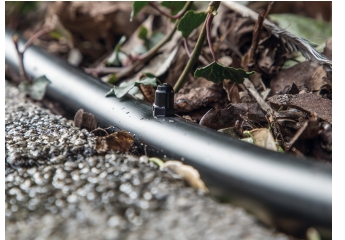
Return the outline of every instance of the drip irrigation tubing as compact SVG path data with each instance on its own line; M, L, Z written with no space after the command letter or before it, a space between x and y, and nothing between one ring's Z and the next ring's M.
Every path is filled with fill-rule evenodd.
M72 66L65 61L35 46L31 46L24 54L24 64L27 75L34 78L44 75L51 81L47 89L46 97L59 102L74 113L80 109L93 114L96 118L100 127L116 126L129 132L133 135L139 152L164 159L177 159L196 168L209 189L212 196L216 196L224 201L230 201L246 208L262 220L279 228L286 228L278 222L289 222L303 230L310 226L331 230L332 222L332 169L330 165L323 164L312 159L300 159L292 155L270 151L242 141L235 139L230 136L188 121L179 117L154 118L152 112L152 105L134 98L128 95L121 99L104 97L110 86ZM5 40L5 61L7 66L18 72L19 60L12 39L13 31L6 29ZM24 39L20 37L19 46L24 47Z

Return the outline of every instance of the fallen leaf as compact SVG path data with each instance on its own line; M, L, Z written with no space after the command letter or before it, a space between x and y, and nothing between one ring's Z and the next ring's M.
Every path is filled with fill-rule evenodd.
M265 117L265 114L257 103L238 103L236 104L231 104L228 108L219 110L213 109L209 110L202 118L199 124L216 130L224 128L233 127L237 120L242 120L241 115L246 115L251 121L258 122L262 124L268 123Z
M93 114L86 112L85 113L83 109L79 109L75 115L74 120L74 126L80 128L84 128L88 130L89 131L91 131L97 128L97 121Z
M204 183L200 178L200 175L198 171L194 168L192 166L186 165L179 161L175 161L172 160L165 162L162 168L163 169L171 171L175 174L179 175L182 179L186 181L189 185L196 189L203 191L204 193L208 193L208 190Z
M260 147L268 149L268 150L277 151L278 149L272 134L270 130L266 128L257 128L259 129L254 129L250 131L249 132L254 144Z
M124 36L122 36L118 43L116 45L113 52L110 57L109 57L107 61L107 65L116 66L121 66L121 63L119 57L120 53L120 49L122 45L126 40L126 37Z
M268 97L268 101L279 106L286 106L296 108L306 112L310 114L314 112L317 116L323 120L327 121L332 124L332 101L310 93L305 93L303 94L295 94L297 95L292 94L276 95L269 98Z
M104 153L111 150L123 152L125 153L129 151L131 147L134 143L134 140L132 136L127 132L123 130L122 130L118 132L115 132L106 136L98 137L97 136L96 145L96 151L99 153Z
M137 87L140 85L149 85L155 87L157 86L157 79L155 78L147 78L147 77L141 80L126 84L124 85L126 86L114 86L106 95L106 97L109 97L114 96L118 98L121 98L130 91L133 87Z
M270 87L273 95L277 94L282 91L283 91L286 86L290 86L294 83L299 87L304 87L306 84L310 79L319 65L318 64L311 61L306 61L301 63L297 64L290 68L283 70L280 71L276 76L271 79L270 83Z
M42 100L45 94L47 86L51 83L46 77L47 76L40 76L42 77L35 78L32 83L32 84L27 83L29 82L21 82L18 87L21 91L26 92L29 94L32 99L37 100Z
M189 112L203 107L210 106L214 107L221 108L225 107L228 103L225 90L223 90L222 85L214 84L210 87L188 88L182 88L175 96L175 100L174 107L177 112Z

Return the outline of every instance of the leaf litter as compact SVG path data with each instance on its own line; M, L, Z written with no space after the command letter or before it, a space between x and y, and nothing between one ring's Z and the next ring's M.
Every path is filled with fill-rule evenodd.
M206 41L202 44L201 54L187 77L187 81L175 95L175 111L185 119L216 130L228 129L232 136L241 139L248 137L245 133L265 132L263 139L272 139L275 145L282 147L286 154L292 154L302 157L312 157L321 161L332 161L332 71L331 67L332 51L332 38L329 19L316 21L314 11L305 10L305 17L295 16L292 10L288 18L277 10L294 2L276 2L267 10L267 4L260 8L253 7L258 13L243 5L240 7L234 3L225 2L220 5L211 30L211 41L218 62L212 61L212 53ZM195 47L205 16L205 9L195 7L184 15L186 19L192 14L198 17L192 19L194 25L190 28L181 21L168 19L153 9L151 2L120 2L53 2L46 5L47 9L46 20L56 17L61 29L58 38L67 40L56 41L57 36L45 36L37 40L38 44L46 48L55 46L55 53L65 58L74 47L83 55L79 66L97 69L91 73L100 76L109 75L105 78L112 86L112 94L116 95L114 89L121 89L119 97L130 93L151 103L155 84L143 85L140 80L147 74L164 82L174 85L189 61L189 57ZM168 2L154 4L168 14L176 15L180 13L183 5L178 6ZM162 39L155 41L153 32L166 36L172 33L171 38L157 50L151 51ZM27 31L28 36L42 26L44 22L36 22L32 29ZM238 73L243 79L234 78L233 69L243 69ZM314 42L320 44L318 53L309 45ZM310 33L299 29L310 25L314 30ZM146 46L146 51L134 53L138 46ZM268 149L276 150L271 140ZM178 30L173 32L176 21ZM306 58L297 57L298 53ZM107 66L107 61L114 66ZM223 66L218 71L217 66ZM103 149L109 148L103 144ZM256 5L250 2L249 6ZM324 11L320 8L324 17Z

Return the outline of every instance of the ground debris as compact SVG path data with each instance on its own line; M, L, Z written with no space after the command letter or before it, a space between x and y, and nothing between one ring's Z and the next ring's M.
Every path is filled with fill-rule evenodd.
M165 162L162 168L166 170L171 171L175 174L176 174L186 181L189 185L196 189L203 191L204 193L208 193L208 190L204 183L200 178L200 175L198 171L194 168L192 166L186 165L179 161L170 160L166 162Z
M317 116L323 120L327 121L332 124L332 101L310 93L306 93L304 94L298 94L294 95L292 94L276 95L268 98L268 101L273 104L280 106L284 106L296 108L306 112L310 114L314 112Z
M75 115L74 120L74 126L80 128L84 128L88 130L89 131L91 131L97 128L97 121L93 114L86 112L85 113L83 109L79 109Z
M127 132L123 130L122 130L118 132L115 132L106 136L99 136L96 141L96 149L98 153L103 153L107 152L111 150L123 152L125 153L128 152L134 143L134 140L132 136Z
M261 109L257 103L238 103L229 105L227 108L218 110L216 109L212 109L207 112L201 119L199 124L216 130L220 129L234 126L237 120L242 120L241 115L246 115L250 120L264 124L268 122L265 117L265 113Z
M223 88L222 84L214 84L209 87L188 88L184 88L179 91L175 96L175 104L174 109L175 107L176 112L189 112L198 109L202 107L210 106L219 109L224 108L228 103L227 98L227 94Z

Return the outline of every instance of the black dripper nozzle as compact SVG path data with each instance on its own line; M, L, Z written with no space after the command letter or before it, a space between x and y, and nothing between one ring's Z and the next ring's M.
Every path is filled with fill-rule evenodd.
M155 101L153 105L153 116L158 117L173 117L174 115L174 92L173 88L170 84L164 83L159 85L158 85L157 89L155 92Z

